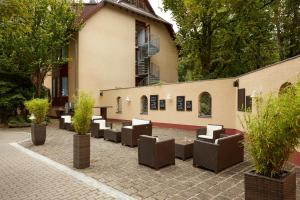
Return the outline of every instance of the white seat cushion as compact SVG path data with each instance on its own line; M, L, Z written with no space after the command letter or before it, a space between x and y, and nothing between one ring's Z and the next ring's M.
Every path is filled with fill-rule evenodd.
M148 120L143 120L137 119L133 119L132 122L132 126L139 125L143 125L148 124L151 122Z
M221 130L222 128L222 126L218 125L207 125L207 131L206 135L210 136L212 139L213 135L213 132L217 130Z
M69 115L64 115L66 116L62 116L60 117L64 119L64 123L71 123L71 116Z
M198 138L211 139L213 139L213 136L207 135L198 135Z
M129 129L133 129L133 127L131 126L123 126L123 128Z
M106 130L110 129L110 127L106 127L106 120L94 120L94 123L98 123L99 125L99 129L102 130Z
M93 115L92 118L92 120L98 119L102 119L102 116L98 115Z

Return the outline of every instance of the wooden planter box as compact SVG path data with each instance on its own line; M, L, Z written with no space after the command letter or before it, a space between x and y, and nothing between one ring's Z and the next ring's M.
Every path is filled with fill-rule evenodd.
M74 168L81 169L88 168L90 165L90 136L88 135L82 135L74 134L73 139L73 164Z
M245 200L296 200L296 176L295 172L287 172L285 176L282 178L277 179L264 176L254 173L254 171L249 172L245 173Z
M37 124L32 124L31 127L31 138L34 145L43 145L45 143L46 137L46 127L45 125Z

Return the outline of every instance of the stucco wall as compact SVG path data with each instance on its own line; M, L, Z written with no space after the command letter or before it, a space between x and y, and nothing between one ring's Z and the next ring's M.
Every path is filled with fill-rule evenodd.
M175 124L192 125L202 126L211 123L219 123L224 124L225 127L234 127L234 122L233 118L235 113L233 109L235 102L234 98L235 92L234 88L232 86L232 79L222 79L218 80L211 80L187 83L172 84L166 85L142 87L139 88L123 89L104 91L102 97L100 97L101 106L114 106L108 109L108 117L115 119L131 119L135 117L139 118L152 120L154 122L159 122ZM141 108L141 104L140 100L143 95L147 96L149 101L151 95L159 95L159 99L166 99L167 95L171 95L172 100L166 100L166 111L156 110L149 110L147 115L140 115ZM212 117L206 118L198 118L198 112L199 107L198 103L199 95L203 92L209 92L212 98ZM185 96L185 100L192 100L193 104L193 109L191 112L185 111L176 111L176 96ZM122 113L120 114L116 113L117 107L117 98L119 95L122 99ZM129 103L125 100L128 96L131 101Z
M108 111L108 118L127 120L134 118L148 119L154 122L169 123L173 124L190 125L202 126L210 123L217 124L223 124L227 128L231 128L239 130L243 130L240 121L244 112L237 112L237 88L232 86L235 80L239 79L239 88L246 88L246 95L251 95L252 91L255 90L263 95L271 92L278 93L280 86L286 82L295 82L299 76L300 70L300 56L242 76L233 78L201 81L187 83L169 84L136 88L128 88L104 91L102 96L98 97L101 106L113 106ZM140 115L141 105L140 99L142 95L146 95L149 103L150 95L159 95L159 99L165 99L167 95L171 95L172 101L166 101L166 111L153 111L149 110L148 115ZM205 91L212 95L212 118L198 118L198 112L199 106L198 102L199 94ZM185 96L185 100L193 100L193 112L184 112L176 111L176 96ZM122 97L122 114L116 113L117 99L118 96ZM131 101L129 103L124 100L128 97Z
M296 81L300 74L300 55L299 57L275 64L274 65L251 73L235 78L239 80L239 88L245 88L246 94L250 96L254 90L259 94L265 96L271 93L277 95L281 86L286 82L292 83ZM242 120L243 112L237 111L237 98L235 98L235 110L237 118L236 121L236 128L242 131L242 127L239 118ZM236 91L237 94L237 88Z

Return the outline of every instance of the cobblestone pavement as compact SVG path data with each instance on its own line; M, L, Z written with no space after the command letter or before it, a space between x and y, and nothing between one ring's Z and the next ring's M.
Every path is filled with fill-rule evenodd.
M8 144L10 142L20 141L28 138L28 129L10 129L10 130L0 129L0 200L20 200L41 199L46 200L68 199L72 200L79 199L114 199L94 188L89 187L72 177L52 168L45 164L27 155Z
M78 170L95 179L137 199L170 199L174 200L179 199L202 199L200 200L210 199L235 200L244 199L244 172L248 171L252 168L247 157L244 162L216 174L212 172L198 168L192 167L192 159L185 161L177 159L175 165L156 170L138 164L137 155L137 148L132 148L100 139L91 138L91 165L89 169ZM21 144L25 147L39 153L67 166L72 167L72 141L73 133L63 130L59 130L56 122L47 128L47 138L46 143L42 146L33 146L31 142L25 142ZM153 135L163 136L170 136L176 139L185 137L194 138L195 133L188 131L184 131L172 129L167 129L153 128ZM300 170L296 168L297 174L297 196L300 197ZM120 129L120 125L113 124Z

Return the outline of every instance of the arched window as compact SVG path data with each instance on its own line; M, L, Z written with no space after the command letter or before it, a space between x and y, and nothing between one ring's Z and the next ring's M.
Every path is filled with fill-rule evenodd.
M288 88L292 87L292 84L289 82L284 82L286 83L282 84L279 90L279 95L285 92Z
M199 99L199 117L208 117L212 115L212 100L211 96L208 92L204 92L200 94Z
M122 101L121 97L117 97L117 113L122 113Z
M141 98L141 114L148 114L148 100L147 96L143 95Z

